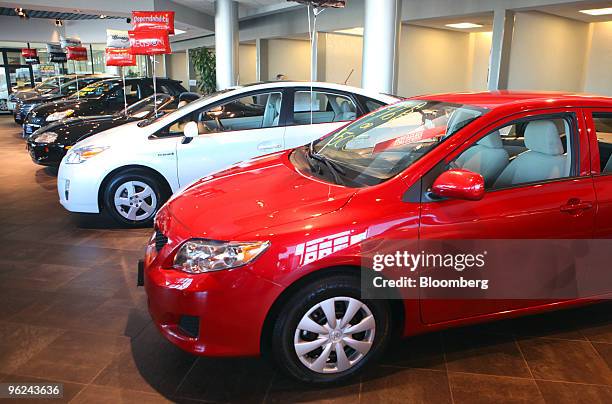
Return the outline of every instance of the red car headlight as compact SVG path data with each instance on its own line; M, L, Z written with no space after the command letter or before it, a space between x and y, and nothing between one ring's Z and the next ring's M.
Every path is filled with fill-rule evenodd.
M189 273L196 274L218 271L240 267L249 264L265 251L271 244L267 241L243 242L225 242L212 240L198 239L191 239L184 243L179 249L174 259L173 268Z

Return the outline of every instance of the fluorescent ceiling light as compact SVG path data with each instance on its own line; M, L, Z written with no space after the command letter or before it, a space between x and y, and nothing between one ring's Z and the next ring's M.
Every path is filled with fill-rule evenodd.
M354 35L363 36L364 32L364 28L362 27L358 27L354 28L341 30L337 30L333 32L344 34Z
M608 8L590 9L584 10L580 10L581 13L588 14L594 16L598 16L612 14L612 7Z
M461 22L463 23L458 23L446 24L445 26L447 27L459 29L465 29L480 28L484 25L467 22Z

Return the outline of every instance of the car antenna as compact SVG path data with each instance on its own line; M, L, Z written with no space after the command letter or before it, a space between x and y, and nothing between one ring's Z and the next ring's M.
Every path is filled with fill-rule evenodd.
M354 72L355 69L354 68L352 69L351 70L343 84L346 85L350 78Z

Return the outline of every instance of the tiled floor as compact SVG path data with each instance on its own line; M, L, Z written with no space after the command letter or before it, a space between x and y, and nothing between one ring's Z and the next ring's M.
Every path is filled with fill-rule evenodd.
M143 289L135 288L136 264L150 230L101 229L99 221L71 216L58 205L53 171L33 165L27 154L17 126L8 117L0 119L0 381L57 381L65 384L65 401L78 402L280 402L301 402L498 403L612 403L612 304L607 303L585 308L411 338L395 346L381 363L353 382L343 386L319 390L308 389L280 376L260 359L225 360L197 358L182 352L163 340L149 321Z

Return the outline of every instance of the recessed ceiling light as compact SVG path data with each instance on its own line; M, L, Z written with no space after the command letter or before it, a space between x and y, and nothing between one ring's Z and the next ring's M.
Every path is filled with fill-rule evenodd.
M461 22L463 23L458 23L446 24L445 26L447 27L459 29L465 29L480 28L484 25L467 22Z
M584 10L580 10L581 13L587 14L595 16L605 15L612 14L612 7L608 8L590 9Z

